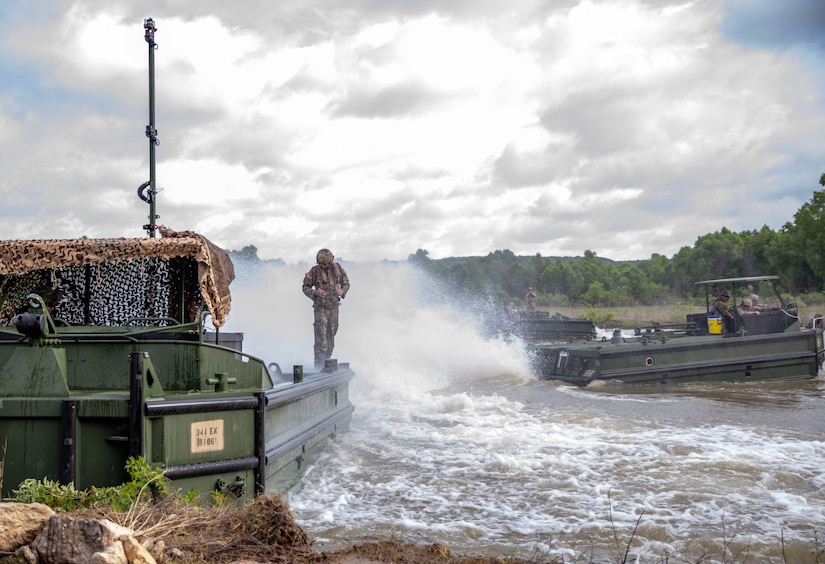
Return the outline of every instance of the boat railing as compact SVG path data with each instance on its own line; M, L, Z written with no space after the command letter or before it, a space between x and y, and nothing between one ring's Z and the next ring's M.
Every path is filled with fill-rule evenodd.
M652 322L650 325L634 327L634 335L638 336L660 334L666 334L673 336L695 335L699 329L699 325L691 320L686 322L680 322L666 323Z
M159 327L161 322L166 322L168 326L180 325L179 321L173 318L169 317L131 317L125 321L124 325L130 326L137 322L144 322L157 323Z

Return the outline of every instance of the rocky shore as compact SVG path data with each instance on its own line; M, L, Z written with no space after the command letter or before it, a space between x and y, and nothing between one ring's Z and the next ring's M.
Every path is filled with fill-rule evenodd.
M45 505L38 503L0 503L0 564L183 564L202 563L227 564L292 563L367 564L385 562L410 562L426 564L525 564L529 561L479 556L455 555L441 544L412 545L389 540L361 544L331 553L317 551L306 534L295 522L286 504L276 495L264 495L244 507L202 508L175 502L164 502L119 514L104 507L59 515ZM530 560L534 563L553 564L552 560Z

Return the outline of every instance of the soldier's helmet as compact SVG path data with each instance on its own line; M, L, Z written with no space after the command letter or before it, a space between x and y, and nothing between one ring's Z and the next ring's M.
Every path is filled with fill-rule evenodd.
M329 249L322 249L317 252L316 259L318 264L330 264L334 260L334 256Z

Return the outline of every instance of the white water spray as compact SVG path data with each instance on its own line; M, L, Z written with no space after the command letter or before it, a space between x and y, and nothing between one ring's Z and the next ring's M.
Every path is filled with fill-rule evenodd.
M444 387L458 375L471 374L480 379L508 373L531 379L521 343L517 341L487 340L479 336L472 314L457 309L447 301L434 299L434 285L421 273L406 263L343 264L351 280L351 289L340 308L340 325L333 357L350 364L357 374L354 386L359 390L368 387L398 394L400 389L425 392ZM226 330L245 331L244 351L268 362L276 361L287 374L296 363L312 367L313 329L312 303L301 293L301 282L308 267L277 265L272 264L251 272L241 264L238 268L238 279L232 284L233 304Z

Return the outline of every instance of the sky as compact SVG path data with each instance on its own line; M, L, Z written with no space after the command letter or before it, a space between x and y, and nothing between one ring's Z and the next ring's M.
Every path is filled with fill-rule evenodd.
M655 253L669 257L701 236L725 228L735 231L781 228L812 196L825 169L825 8L822 0L295 0L4 0L0 5L0 197L0 239L144 236L150 207L137 197L137 188L149 179L149 46L144 39L144 19L155 20L155 122L160 143L155 149L158 223L176 230L194 230L231 251L254 244L260 258L312 263L317 249L327 247L342 261L404 260L421 248L432 258L480 256L505 248L518 255L579 256L587 249L612 260L646 259Z

